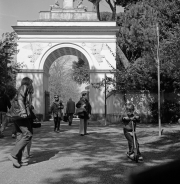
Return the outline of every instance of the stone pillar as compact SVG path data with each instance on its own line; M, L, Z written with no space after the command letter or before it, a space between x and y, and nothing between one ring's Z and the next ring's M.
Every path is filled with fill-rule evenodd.
M63 9L73 9L73 0L63 0Z

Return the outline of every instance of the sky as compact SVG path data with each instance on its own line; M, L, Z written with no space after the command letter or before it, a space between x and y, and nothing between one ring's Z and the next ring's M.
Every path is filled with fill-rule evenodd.
M0 0L0 35L1 37L2 33L8 32L12 32L13 30L11 26L13 26L17 25L17 21L20 20L37 20L39 17L39 12L42 11L49 11L50 9L50 5L54 5L55 1L56 0ZM110 11L110 9L105 1L106 0L102 0L102 1L100 4L100 11ZM83 4L88 7L88 11L91 11L92 9L92 2L91 4L88 0L84 0ZM123 11L123 8L121 7L117 7L117 12L119 12ZM58 0L61 8L63 0ZM76 2L75 0L74 5L76 5L77 1Z

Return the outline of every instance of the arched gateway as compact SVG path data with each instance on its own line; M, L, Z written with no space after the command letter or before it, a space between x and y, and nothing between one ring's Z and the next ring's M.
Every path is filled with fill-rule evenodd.
M19 36L18 45L19 52L17 56L17 61L24 64L24 65L21 71L17 76L17 86L23 77L28 76L33 79L35 91L34 96L34 101L33 103L39 114L42 114L45 120L46 109L45 111L45 92L47 92L48 88L49 69L52 63L58 58L65 55L74 55L89 63L90 69L90 83L96 83L100 81L104 78L104 74L113 75L109 73L112 69L108 62L110 62L112 66L116 67L116 60L112 53L116 54L116 33L118 29L115 22L106 22L98 21L97 16L95 12L88 12L81 6L83 8L73 8L73 0L64 0L62 9L58 4L52 5L50 11L41 11L39 14L39 19L34 21L18 21L16 26L12 26L14 30ZM93 114L104 114L104 92L93 88L90 85L90 91L89 96Z

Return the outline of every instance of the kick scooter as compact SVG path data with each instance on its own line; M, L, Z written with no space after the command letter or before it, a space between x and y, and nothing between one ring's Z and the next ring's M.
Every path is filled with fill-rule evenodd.
M133 138L134 152L134 160L137 164L138 162L138 158L139 160L138 155L138 151L136 139L136 134L133 120L131 120L132 126L132 132Z

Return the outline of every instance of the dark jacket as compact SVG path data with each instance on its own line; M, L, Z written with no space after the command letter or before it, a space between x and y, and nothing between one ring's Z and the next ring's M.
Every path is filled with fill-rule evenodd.
M53 117L62 117L63 113L62 112L63 107L64 109L64 104L63 106L62 102L58 101L59 102L54 101L51 106L50 110L53 115Z
M134 124L134 129L136 129L136 123L139 123L140 121L140 117L139 116L135 116L134 113L132 116L128 116L124 115L122 118L122 121L124 125L123 126L124 131L128 132L132 132L132 120Z
M85 105L84 109L85 108L86 109L87 117L86 116L87 120L89 118L89 114L91 114L91 106L88 100L83 98L81 98L79 102L78 100L78 103L76 105L77 108L80 108L84 103Z
M68 114L70 113L74 114L75 112L75 102L71 100L70 99L67 103L66 112Z
M0 111L5 112L7 112L7 108L11 109L9 108L11 108L11 103L9 98L6 94L2 94L1 96L0 94Z

